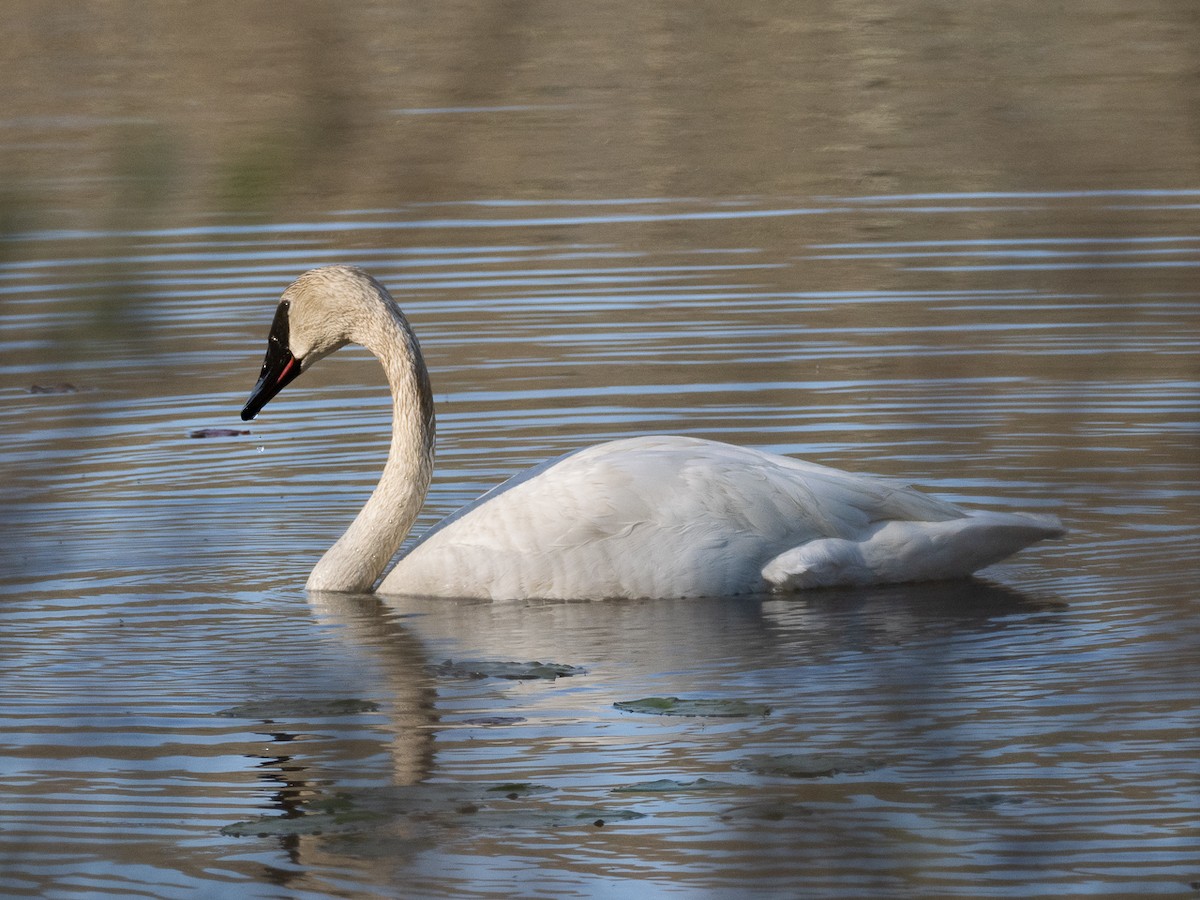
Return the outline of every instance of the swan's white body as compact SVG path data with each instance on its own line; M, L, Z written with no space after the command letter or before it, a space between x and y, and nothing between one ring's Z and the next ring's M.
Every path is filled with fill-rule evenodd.
M1056 518L1029 514L966 511L890 480L849 473L751 449L687 437L640 437L600 444L544 463L506 482L429 530L394 566L377 588L380 593L501 599L714 596L844 585L863 585L964 577L1038 540L1063 534ZM394 398L393 440L380 482L355 521L314 568L307 585L310 590L369 591L408 533L424 499L432 472L433 410L427 375L415 337L388 292L363 271L329 266L305 274L283 294L263 372L242 416L250 419L284 385L313 362L351 341L366 345L383 363Z
M956 507L887 480L856 475L759 451L695 438L665 436L632 438L590 447L534 469L495 489L427 533L396 565L379 586L380 592L481 597L621 597L716 596L814 587L928 580L966 575L1046 535L1052 523L1022 515L982 513L967 516Z

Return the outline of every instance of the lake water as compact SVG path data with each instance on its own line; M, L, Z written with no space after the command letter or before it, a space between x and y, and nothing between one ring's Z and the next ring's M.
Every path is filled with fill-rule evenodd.
M1200 894L1200 619L1197 615L1200 524L1200 187L1189 107L1174 104L1187 19L1091 15L1048 63L1034 34L1006 38L1045 79L1038 91L1018 64L980 81L960 53L983 33L967 15L937 34L880 10L801 23L798 46L854 50L855 78L805 62L816 81L791 95L783 76L739 65L778 39L742 20L750 48L702 57L739 76L724 82L679 47L590 21L531 24L423 22L413 39L410 92L386 93L387 4L365 4L339 34L371 51L357 62L356 130L325 159L224 173L243 193L204 208L205 144L245 136L244 118L269 112L294 29L253 64L230 28L228 53L268 83L234 104L238 78L224 73L188 107L185 76L221 68L209 51L168 65L151 43L134 51L104 29L55 86L19 90L0 140L0 162L26 186L5 201L0 302L0 894L17 897L1012 896ZM962 583L699 601L468 603L304 594L306 573L369 494L386 452L390 410L380 369L362 349L343 350L294 383L252 423L239 422L279 293L300 270L333 261L361 264L387 284L419 332L439 411L438 469L419 529L521 468L587 443L641 433L700 435L901 479L965 505L1055 512L1072 531ZM439 50L490 35L529 64L487 92L487 69L431 68ZM654 4L651 34L721 41L726 22L679 24ZM622 703L663 696L714 702L720 715L680 716ZM945 91L996 96L970 140ZM656 77L630 92L602 50L634 56ZM125 81L109 77L101 51L110 37L124 47ZM25 21L60 56L77 32ZM369 202L379 174L401 157L414 165ZM807 135L828 100L837 146ZM1140 40L1098 58L1082 52L1128 30ZM902 27L904 60L882 53L890 26ZM1046 131L1051 99L1074 112ZM428 84L454 71L473 91ZM536 51L499 38L542 33ZM1021 142L995 143L1022 121ZM124 141L138 166L117 166ZM711 129L691 116L708 102ZM152 19L147 30L191 27Z

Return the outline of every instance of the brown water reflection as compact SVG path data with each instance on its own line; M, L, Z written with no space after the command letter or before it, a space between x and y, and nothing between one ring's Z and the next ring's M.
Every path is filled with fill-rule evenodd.
M11 4L1 168L28 202L25 213L52 225L93 225L105 221L175 223L207 213L245 213L295 219L306 210L373 208L422 200L871 195L900 192L1179 187L1179 174L1197 171L1196 70L1200 38L1196 10L1188 0L1156 0L1131 12L1118 2L1048 7L1026 0L967 5L846 0L831 4L680 7L666 2L595 6L539 3L360 4L354 11L278 2L177 6L97 5L53 11L34 1Z
M357 4L10 5L0 130L0 707L0 893L15 896L417 896L538 895L1021 896L1187 894L1196 882L1196 599L1200 440L1197 15L1191 2L896 4L863 0L822 5ZM421 604L388 609L368 597L304 597L303 576L368 493L385 451L388 407L374 361L349 351L304 378L249 434L192 439L202 429L235 428L277 294L300 269L334 260L365 265L393 289L421 336L439 405L439 473L420 524L431 523L515 470L585 443L640 432L694 433L908 479L959 502L1059 512L1073 534L965 584L687 604ZM637 715L612 705L652 695L766 702L771 716L723 720ZM567 663L585 671L556 681L456 678L443 659ZM786 774L798 753L846 761L832 777Z

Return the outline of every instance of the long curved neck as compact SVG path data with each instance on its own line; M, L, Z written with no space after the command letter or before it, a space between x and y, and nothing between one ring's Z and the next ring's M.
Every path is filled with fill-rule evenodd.
M392 436L388 457L378 484L351 525L314 567L306 585L308 590L368 592L411 529L423 503L432 476L435 427L432 394L420 348L404 316L392 301L382 305L363 344L383 363L393 400Z

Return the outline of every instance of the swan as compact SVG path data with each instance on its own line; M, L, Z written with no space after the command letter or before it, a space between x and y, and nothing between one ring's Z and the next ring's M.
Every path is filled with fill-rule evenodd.
M511 478L430 529L375 583L409 532L424 501L433 471L435 416L430 381L415 334L387 288L362 269L337 265L308 270L285 290L276 309L260 376L240 416L251 421L280 390L319 360L351 342L365 346L383 365L393 400L392 441L380 480L356 518L311 570L307 590L489 599L583 599L717 596L966 577L1036 541L1065 533L1057 518L1045 515L965 510L892 480L855 474L762 451L692 437L652 436L615 440L565 454Z

